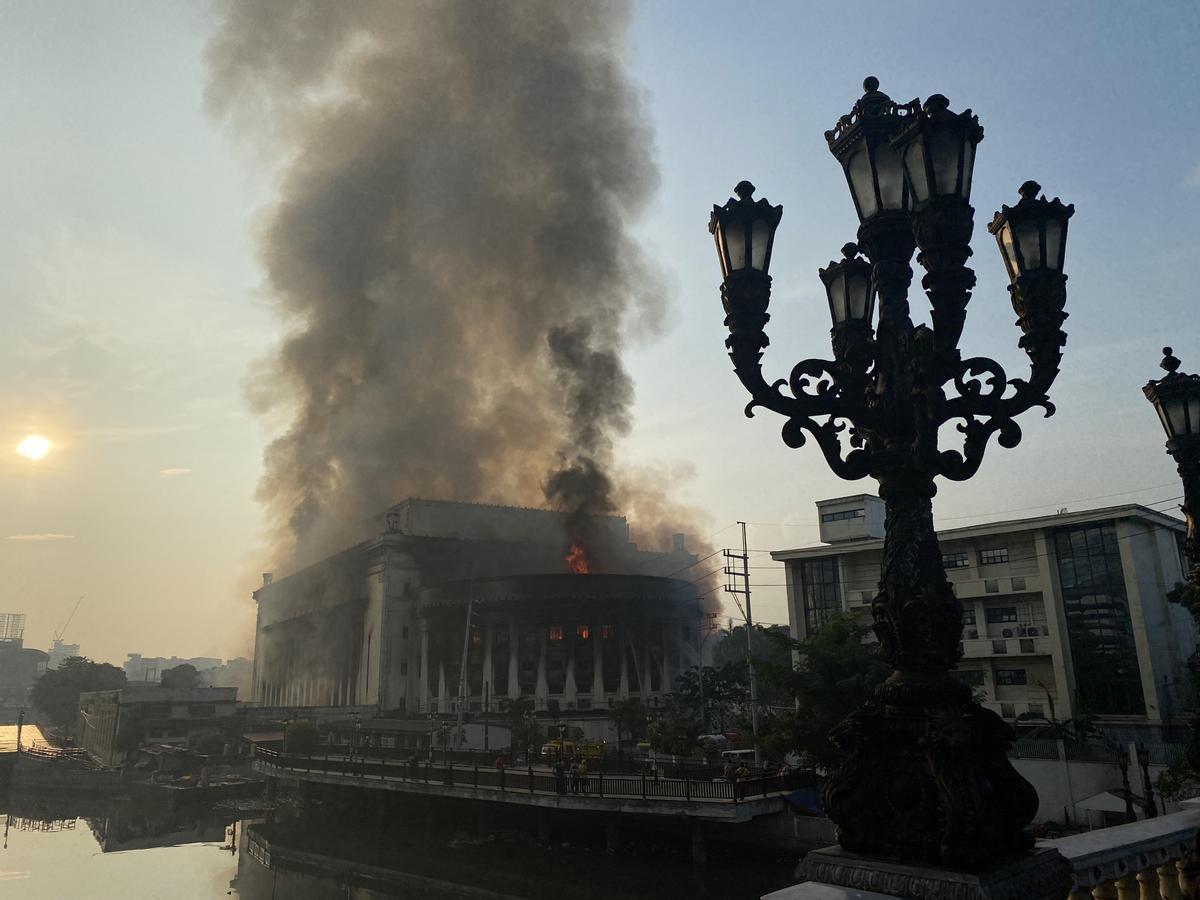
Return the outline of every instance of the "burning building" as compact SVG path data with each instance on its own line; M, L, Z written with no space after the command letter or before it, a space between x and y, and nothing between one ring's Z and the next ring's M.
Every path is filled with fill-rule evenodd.
M255 699L267 706L372 706L395 715L455 711L460 698L474 712L503 698L532 697L538 710L584 711L608 707L615 699L636 696L648 699L671 690L676 675L695 664L701 610L694 584L671 576L689 570L697 561L678 534L669 552L642 551L630 539L626 519L615 515L589 515L581 525L578 515L545 510L411 499L390 508L379 522L384 528L344 551L277 580L268 575L254 595L258 606L253 683Z

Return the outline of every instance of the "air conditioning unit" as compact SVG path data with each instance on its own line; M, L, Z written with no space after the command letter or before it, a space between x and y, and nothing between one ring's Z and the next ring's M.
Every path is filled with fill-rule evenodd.
M1005 628L1007 629L1003 629L1002 634L1004 638L1013 638L1013 633L1012 629Z

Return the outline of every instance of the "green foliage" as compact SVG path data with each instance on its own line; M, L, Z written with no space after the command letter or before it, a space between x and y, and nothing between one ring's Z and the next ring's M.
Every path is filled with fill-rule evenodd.
M726 730L727 721L731 721L732 709L746 700L749 694L746 661L742 659L725 663L719 668L708 666L701 668L693 667L677 677L672 701L680 710L682 715L695 719L702 729L714 728L718 731Z
M511 733L511 746L514 751L522 750L531 746L536 750L543 744L543 733L536 720L532 718L534 707L533 697L522 696L515 699L500 698L500 713L505 719Z
M613 724L617 734L619 743L626 736L631 740L636 741L644 738L647 732L647 710L638 698L629 698L615 702L609 711L608 720Z
M668 695L664 706L657 709L650 719L647 727L649 740L653 749L658 752L690 757L697 749L697 739L701 732L701 722L679 703L676 695Z
M293 720L286 725L284 736L284 748L288 753L303 754L314 754L321 743L320 735L313 723L308 720Z
M782 756L793 750L814 764L830 770L841 762L841 753L829 739L830 732L853 710L871 698L874 690L889 674L889 667L878 657L876 645L864 642L869 630L847 613L833 616L803 641L788 641L789 653L783 664L776 660L758 663L760 682L771 694L796 698L796 710L775 709L773 714L764 718L760 732L764 749L771 755ZM799 661L794 667L791 663L790 649L797 651Z
M34 706L46 713L54 725L61 727L73 726L78 714L80 693L93 691L125 688L126 678L124 671L107 663L96 663L85 657L70 657L62 662L57 669L48 670L34 683L31 695Z
M767 628L758 625L754 626L751 647L755 659L767 664L790 665L790 636L787 626L771 626ZM740 625L729 631L718 641L713 649L713 667L720 668L729 663L746 663L746 626Z
M1160 776L1154 782L1155 789L1165 800L1172 801L1186 799L1195 793L1196 785L1196 777L1185 755L1172 762Z
M199 686L199 671L189 663L185 663L165 670L161 673L160 686L164 688L183 690L193 689Z

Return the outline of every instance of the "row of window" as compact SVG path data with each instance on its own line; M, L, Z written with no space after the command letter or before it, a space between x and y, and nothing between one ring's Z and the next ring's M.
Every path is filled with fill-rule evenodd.
M979 564L984 565L1002 564L1009 561L1009 552L1006 548L979 550ZM946 569L964 568L970 566L969 554L964 552L942 554L943 564Z
M825 513L821 513L820 520L823 523L856 519L865 517L865 511L862 507L857 509Z
M1026 669L1017 669L995 669L994 679L997 686L1017 686L1028 685ZM985 680L984 670L974 669L968 670L957 670L953 672L954 677L959 681L971 687L975 688L984 686Z

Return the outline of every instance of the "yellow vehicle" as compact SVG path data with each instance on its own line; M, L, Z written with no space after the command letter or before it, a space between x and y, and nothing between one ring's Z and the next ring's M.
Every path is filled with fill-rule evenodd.
M585 759L600 759L604 757L606 752L606 743L602 740L596 740L592 741L584 741L579 746L579 755Z
M565 758L570 758L574 756L576 748L576 743L570 740L562 741L555 739L544 743L541 748L541 756L555 759L560 756L560 745L561 747L561 755Z

